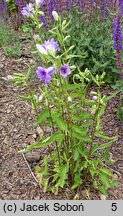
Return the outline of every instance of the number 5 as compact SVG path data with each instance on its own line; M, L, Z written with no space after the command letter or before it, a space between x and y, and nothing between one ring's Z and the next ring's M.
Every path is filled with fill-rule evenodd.
M116 211L117 209L117 203L112 203L112 208L111 209L112 211Z

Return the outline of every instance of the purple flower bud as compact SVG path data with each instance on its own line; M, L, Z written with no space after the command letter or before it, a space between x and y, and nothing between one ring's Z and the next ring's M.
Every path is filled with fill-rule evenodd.
M52 15L54 19L54 20L58 21L59 17L57 12L56 11L52 11Z

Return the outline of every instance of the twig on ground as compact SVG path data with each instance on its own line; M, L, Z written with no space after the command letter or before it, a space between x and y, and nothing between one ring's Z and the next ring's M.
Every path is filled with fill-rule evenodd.
M23 153L22 154L23 158L26 163L29 170L32 176L36 182L36 184L37 182L39 187L39 182L33 173L29 165L29 164L26 159Z
M105 163L105 167L106 167L118 175L121 176L121 173L120 173L112 168L107 166Z

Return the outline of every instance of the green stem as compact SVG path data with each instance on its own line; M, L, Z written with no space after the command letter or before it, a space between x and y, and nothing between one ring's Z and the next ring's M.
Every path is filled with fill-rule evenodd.
M69 134L67 132L67 138L69 145L68 152L69 158L71 157L72 161L71 159L71 167L70 174L72 182L73 182L73 176L74 162L73 157L72 158L70 154L70 148L72 151L72 156L73 156L74 150L74 144L72 138L72 125L71 127L72 123L72 119L71 114L70 103L68 101L68 94L69 96L67 89L67 80L64 80L64 84L65 90L64 95L65 101L67 101L66 105L68 117L67 121Z
M100 89L99 87L98 92L99 100L98 98L97 108L95 114L94 113L93 123L91 135L91 140L89 153L88 158L89 161L91 157L91 154L93 146L93 142L95 135L97 123L97 116L99 111L100 105Z
M55 133L54 123L53 122L51 110L49 104L49 102L47 98L47 95L46 96L46 101L47 99L46 103L47 107L48 108L51 120L53 133ZM60 159L60 154L57 142L55 141L56 148L58 156L58 158L59 166L61 164ZM47 90L47 86L45 89L46 90L46 94L47 94L48 94Z

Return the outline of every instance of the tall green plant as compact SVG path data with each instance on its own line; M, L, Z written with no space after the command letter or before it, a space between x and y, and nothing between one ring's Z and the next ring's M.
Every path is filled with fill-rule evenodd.
M34 109L37 116L37 120L34 125L41 125L42 133L39 141L32 143L31 145L20 151L20 153L25 153L34 149L48 147L47 153L44 157L41 165L34 168L40 178L40 182L44 187L44 192L49 190L55 193L58 193L59 189L69 185L73 191L80 186L85 186L88 180L90 183L90 187L94 187L99 190L107 196L107 189L117 184L115 175L113 174L108 166L111 162L109 154L112 143L117 140L117 137L109 137L101 131L102 122L101 118L105 111L108 100L116 94L109 96L102 95L101 90L101 86L104 82L105 73L99 76L94 77L90 70L86 69L81 71L78 64L76 69L77 73L73 75L73 84L69 84L68 78L74 69L75 71L75 66L71 64L73 58L78 56L73 55L74 47L72 44L68 49L66 45L70 39L68 32L68 27L72 21L67 22L66 20L62 21L58 15L54 10L53 14L55 21L55 27L50 32L53 38L57 38L57 42L53 39L46 41L42 44L36 44L37 49L43 63L43 67L38 67L37 74L41 81L43 81L42 85L39 85L38 90L41 100L36 95L37 89L30 89L30 78L31 70L29 69L27 75L19 74L14 74L13 81L18 85L27 87L27 94L20 98L31 101L33 109ZM91 92L93 98L88 99L89 86L92 79L99 89L95 92ZM47 125L51 129L48 135L46 131ZM41 106L42 112L38 111ZM99 138L103 141L99 142Z

